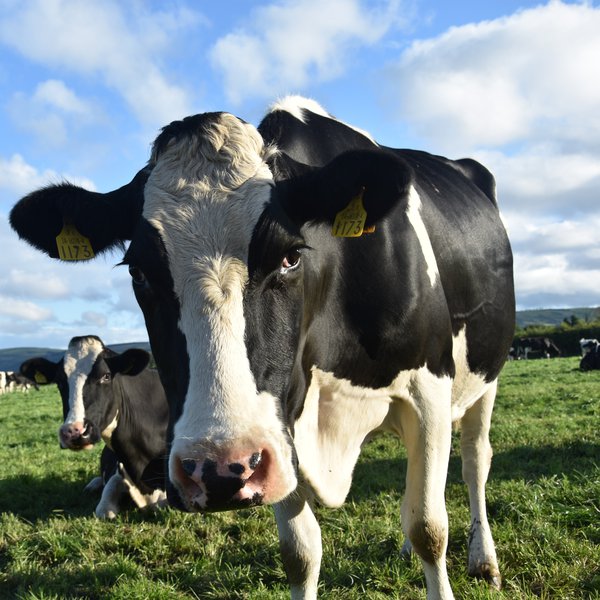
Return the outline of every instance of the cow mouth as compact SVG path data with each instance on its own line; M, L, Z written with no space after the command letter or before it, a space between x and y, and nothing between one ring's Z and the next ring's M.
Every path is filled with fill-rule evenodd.
M74 451L89 450L93 448L97 440L92 439L95 429L91 422L84 420L84 428L80 436L66 441L64 447Z

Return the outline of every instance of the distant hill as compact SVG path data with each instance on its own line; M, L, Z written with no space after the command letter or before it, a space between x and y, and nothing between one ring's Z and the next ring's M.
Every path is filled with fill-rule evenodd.
M56 362L64 356L65 349L58 349L34 347L20 347L16 348L0 349L0 370L5 371L17 371L22 363L29 358L38 357L43 357L54 362ZM150 346L148 342L138 342L134 343L110 344L108 347L120 353L129 348L140 348L150 352Z
M590 322L600 319L600 307L591 308L542 309L517 311L516 318L517 327L523 328L529 325L544 325L555 326L561 324L564 319L570 319L573 315L582 320ZM64 355L65 350L48 348L30 347L0 349L0 370L5 370L17 371L22 362L36 356L41 356L56 362ZM138 342L135 343L112 344L108 346L119 353L129 348L141 348L150 352L149 342Z
M594 308L575 308L553 309L542 309L517 311L516 318L516 323L518 327L523 328L529 325L545 325L554 326L559 325L566 319L570 319L573 315L584 321L590 322L600 320L600 307Z

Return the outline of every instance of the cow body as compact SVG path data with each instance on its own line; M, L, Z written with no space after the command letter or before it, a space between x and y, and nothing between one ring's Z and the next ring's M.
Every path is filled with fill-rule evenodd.
M23 237L54 256L52 234L68 217L99 251L124 239L132 240L125 257L170 404L170 491L172 502L188 510L221 510L264 503L275 504L282 554L294 598L315 597L321 553L320 530L309 505L315 497L328 506L341 505L350 487L353 468L365 439L376 431L393 431L403 439L408 453L407 483L401 523L424 568L429 598L452 598L445 562L448 529L444 495L453 421L462 426L463 475L469 488L471 515L469 571L499 585L500 577L485 508L485 485L492 455L488 435L498 376L507 355L515 326L511 252L495 201L493 176L475 161L453 161L421 152L381 148L369 136L334 119L316 104L296 98L275 106L257 129L224 112L200 115L166 126L155 142L151 160L130 184L103 196L103 210L126 212L116 230L108 216L99 224L94 195L72 186L58 186L32 194L13 209L11 223ZM341 218L359 214L358 238L332 236ZM46 216L44 231L33 230L26 215L33 210Z
M518 348L518 356L526 359L536 357L540 357L549 358L561 356L561 351L549 337L538 336L536 337L524 337L519 339Z
M580 369L585 371L592 370L596 370L600 369L600 343L595 339L590 339L586 340L581 340L582 353L582 357L580 361Z
M21 372L31 378L44 383L56 383L62 397L64 422L59 431L59 442L62 448L73 450L89 449L102 439L106 444L101 457L101 479L92 480L85 489L92 490L103 489L101 499L95 511L100 518L113 518L118 513L121 498L127 494L139 508L158 505L165 500L165 479L164 459L166 452L166 433L168 421L168 405L157 372L146 368L149 360L148 352L132 349L120 354L108 349L96 335L72 338L63 359L55 363L42 358L29 359L21 365Z

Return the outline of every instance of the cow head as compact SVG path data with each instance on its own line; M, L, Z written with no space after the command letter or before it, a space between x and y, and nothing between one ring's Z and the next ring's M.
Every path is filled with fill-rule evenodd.
M406 190L408 179L402 161L381 151L355 152L339 157L323 169L308 169L286 160L265 143L254 127L225 112L193 116L165 127L154 143L151 160L129 185L102 196L71 186L57 186L32 193L15 206L11 214L11 225L30 242L55 257L54 238L67 221L90 240L95 252L132 240L123 261L129 268L135 295L144 314L152 349L171 408L169 475L176 494L188 510L220 510L280 501L293 491L298 483L293 442L293 416L299 412L311 365L300 356L307 327L305 303L317 301L336 265L328 261L328 253L337 242L329 234L335 217L362 188L370 225L391 210ZM41 234L37 211L43 211L47 230ZM308 290L306 276L317 273L314 285ZM71 422L83 423L75 412Z
M118 404L115 400L115 376L119 374L133 376L138 374L147 366L150 357L148 353L139 349L131 349L119 354L105 347L97 336L74 337L70 342L63 359L55 363L41 357L29 359L22 364L20 370L23 375L41 384L57 383L61 396L63 405L63 424L59 430L59 440L61 447L73 450L89 449L103 438L108 441L118 419Z

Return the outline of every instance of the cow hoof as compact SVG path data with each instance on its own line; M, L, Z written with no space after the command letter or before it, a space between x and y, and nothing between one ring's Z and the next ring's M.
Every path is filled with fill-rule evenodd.
M469 569L469 575L478 578L485 580L491 587L497 590L500 590L502 586L501 576L496 565L488 563L477 564L477 567Z
M96 517L103 520L114 520L117 516L118 512L112 509L96 509L95 512Z

